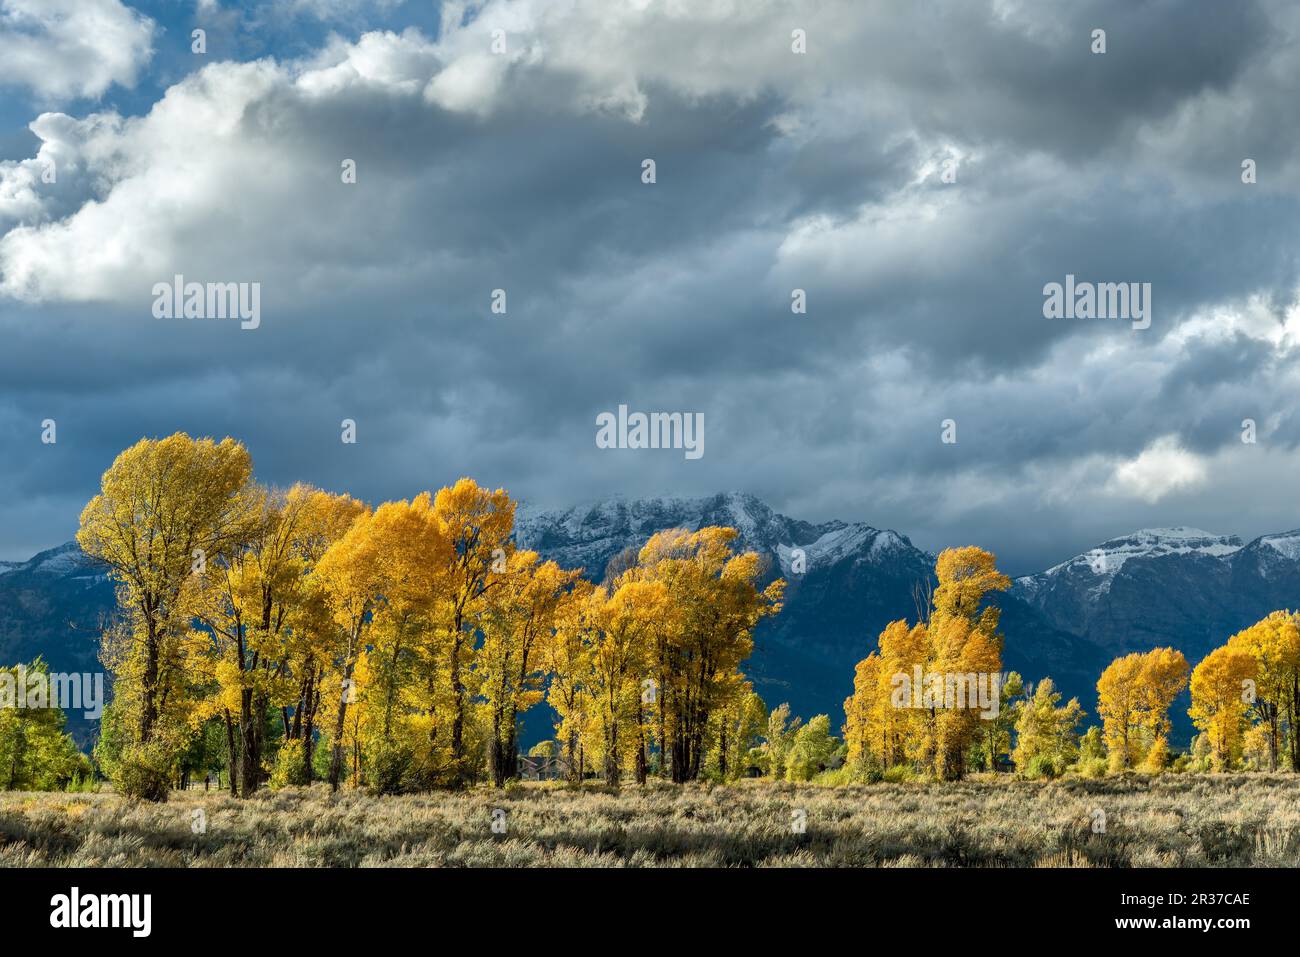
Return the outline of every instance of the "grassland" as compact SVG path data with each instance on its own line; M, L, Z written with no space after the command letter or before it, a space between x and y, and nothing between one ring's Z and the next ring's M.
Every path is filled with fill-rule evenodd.
M913 867L1076 866L1300 866L1300 777L1256 774L1226 776L1175 775L1047 782L973 780L955 784L887 784L834 788L746 781L735 785L606 789L527 785L506 789L377 798L349 790L333 796L323 787L260 793L246 802L213 792L176 792L165 805L136 804L112 794L0 793L0 866L21 866L560 867L585 866L892 866ZM505 834L492 833L493 810L504 809Z

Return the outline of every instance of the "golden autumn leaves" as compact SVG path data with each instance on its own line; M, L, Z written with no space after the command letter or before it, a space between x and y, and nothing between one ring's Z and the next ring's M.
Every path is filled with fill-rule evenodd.
M1209 653L1190 674L1185 655L1170 647L1117 657L1101 674L1097 684L1100 726L1080 737L1077 728L1085 714L1076 699L1062 705L1050 679L1044 679L1030 695L1017 674L1000 675L1002 642L996 608L983 607L990 592L1007 588L1010 581L995 570L993 556L975 547L942 552L936 564L937 589L925 600L918 623L891 622L880 635L877 649L857 665L853 695L845 701L848 762L855 774L871 776L897 767L945 779L959 778L972 768L994 769L998 758L1007 753L1021 773L1057 775L1069 767L1088 774L1137 768L1156 773L1170 765L1170 708L1190 683L1192 704L1189 715L1202 734L1182 766L1226 771L1244 766L1276 770L1285 748L1292 768L1300 771L1300 614L1279 611L1232 637L1226 645ZM921 702L896 692L911 674L967 678L972 686L983 675L999 675L1001 710L981 711L984 701L951 701L935 694Z
M595 772L611 785L656 774L677 781L737 774L760 735L767 711L742 673L758 622L780 610L784 581L768 583L764 558L734 551L734 529L666 530L612 561L598 584L514 544L515 501L470 480L376 507L301 484L284 491L258 485L242 444L180 435L138 443L118 456L83 515L78 539L84 551L106 563L119 587L120 616L105 631L101 657L116 679L96 754L124 792L160 799L200 742L217 741L237 795L324 778L384 792L505 781L518 773L520 716L545 700L556 713L553 753L573 781ZM938 555L934 592L922 596L917 622L893 621L857 669L844 727L850 770L906 768L949 780L1010 755L1018 768L1051 774L1085 763L1160 771L1169 761L1169 708L1190 681L1184 655L1167 647L1114 660L1098 681L1100 728L1079 737L1079 702L1064 703L1048 679L1029 694L1016 674L1003 675L999 612L988 599L1011 584L987 551L967 546ZM1300 767L1295 731L1300 709L1300 616L1279 612L1235 636L1191 672L1192 715L1207 767L1276 766L1283 751ZM898 701L898 677L916 674L966 677L967 704Z
M597 766L614 786L629 768L644 782L653 754L659 773L681 782L699 776L706 753L726 767L729 725L748 709L751 689L738 668L752 650L752 630L759 620L779 610L783 581L758 588L766 569L758 554L732 552L733 529L660 532L599 585L513 544L515 504L504 490L484 489L471 480L376 508L299 484L284 492L257 485L243 445L179 435L141 442L123 452L104 475L101 491L83 512L79 544L107 565L119 586L121 618L106 634L103 658L115 676L115 695L97 754L125 791L161 800L185 751L214 726L224 739L234 793L249 795L262 783L302 784L318 776L316 738L328 743L328 778L336 789L345 780L381 791L464 785L486 777L499 785L516 773L519 716L545 698L559 715L556 731L573 778Z
M992 554L974 547L945 550L938 558L935 569L938 584L914 626L902 620L891 623L880 636L879 647L857 666L853 696L845 701L845 731L849 765L858 769L868 765L885 768L906 763L945 779L961 778L967 769L969 752L984 728L977 707L899 707L895 699L896 676L918 672L924 675L1001 675L1002 636L998 632L999 610L983 606L988 593L1008 589L1011 579L997 571Z
M1204 733L1208 760L1215 770L1225 770L1239 765L1248 754L1254 764L1276 770L1282 762L1284 749L1286 762L1293 771L1300 771L1300 644L1300 614L1280 610L1231 637L1226 645L1212 651L1197 667L1191 678L1192 719Z
M1098 681L1098 712L1103 724L1102 734L1112 770L1117 771L1144 764L1151 770L1163 769L1168 754L1169 710L1176 696L1187 686L1188 664L1182 653L1171 648L1158 648L1144 654L1135 653L1116 659L1103 672Z

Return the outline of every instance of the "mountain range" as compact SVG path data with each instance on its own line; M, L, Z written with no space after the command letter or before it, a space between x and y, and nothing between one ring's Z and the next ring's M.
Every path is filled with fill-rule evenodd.
M612 499L561 510L519 510L515 541L598 581L611 558L666 528L724 525L738 529L740 545L769 558L769 576L788 580L784 611L760 625L746 671L769 706L788 701L796 714L827 713L838 726L844 698L851 693L854 665L874 647L877 635L890 620L917 618L916 587L933 577L934 555L915 547L905 534L856 522L811 523L783 516L749 493L725 493L703 498ZM1049 675L1067 696L1078 696L1086 711L1095 711L1095 683L1102 668L1116 655L1167 645L1180 649L1193 664L1235 632L1276 609L1300 606L1300 531L1263 536L1248 542L1187 527L1144 529L1110 540L1038 574L1018 578L1007 592L996 596L1005 636L1004 667L1034 681ZM0 663L14 663L42 655L56 671L97 671L98 631L115 607L113 586L71 542L22 562L0 562ZM1190 729L1183 704L1175 704L1175 744L1184 744ZM86 722L71 714L68 726L83 744L94 734ZM803 549L802 573L795 566L795 549ZM533 719L530 730L546 725Z

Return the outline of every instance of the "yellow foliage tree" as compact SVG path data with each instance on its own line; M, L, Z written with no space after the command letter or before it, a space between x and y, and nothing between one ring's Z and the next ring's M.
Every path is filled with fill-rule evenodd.
M1230 646L1223 646L1213 651L1198 664L1191 678L1192 706L1189 713L1196 727L1205 732L1210 746L1212 763L1216 771L1232 769L1240 759L1244 732L1248 724L1247 715L1251 703L1247 682L1255 681L1257 674L1256 660L1249 652Z
M251 461L245 447L233 440L194 439L180 432L161 440L144 439L121 453L102 477L101 490L83 510L77 540L84 552L106 565L120 589L119 603L129 622L107 649L107 664L114 669L117 707L130 707L131 747L145 749L132 758L150 766L142 796L165 800L169 763L187 742L194 701L186 687L190 666L190 655L195 649L191 627L196 592L193 575L208 562L241 546L248 532Z
M517 773L519 716L544 699L544 655L542 651L567 611L563 606L572 599L579 571L563 570L553 561L541 562L535 551L517 551L508 559L502 587L491 593L483 621L483 643L475 660L489 717L488 767L497 788Z
M1101 675L1098 682L1098 713L1103 723L1103 733L1112 769L1120 770L1137 766L1157 740L1167 739L1170 725L1168 711L1175 697L1187 686L1188 666L1182 653L1171 648L1158 648L1146 653L1133 653L1114 660Z
M1038 769L1048 777L1059 774L1078 757L1078 739L1077 726L1085 715L1078 700L1073 697L1065 706L1059 706L1062 695L1056 691L1052 679L1046 678L1038 683L1033 694L1020 708L1015 727L1016 743L1012 758L1019 772L1023 774Z
M706 527L694 532L679 529L660 532L650 538L637 556L637 566L626 573L636 579L661 582L666 587L674 616L673 627L652 629L653 648L648 668L656 687L659 745L667 773L677 782L696 779L712 742L708 739L714 713L731 705L743 691L735 676L753 649L752 631L761 619L779 612L785 582L778 578L762 589L757 586L766 569L760 556L753 552L737 554L730 547L738 533L732 528Z
M1002 637L998 632L999 610L985 603L990 592L1008 589L1011 580L997 570L995 556L974 546L944 550L935 562L937 583L921 621L912 627L905 621L890 622L878 638L878 650L858 665L853 696L846 701L845 736L851 763L858 770L875 761L886 768L905 761L945 779L961 778L966 772L969 752L988 722L977 702L971 699L982 681L989 691L1000 685ZM922 697L921 688L936 684L945 690L937 696ZM961 686L961 701L948 701L946 689Z
M1267 764L1270 770L1277 770L1283 727L1288 730L1289 758L1292 769L1300 772L1300 748L1297 741L1297 720L1300 716L1300 615L1287 611L1278 611L1228 639L1228 647L1245 652L1254 659L1256 666L1254 697L1251 708L1264 724L1267 736Z

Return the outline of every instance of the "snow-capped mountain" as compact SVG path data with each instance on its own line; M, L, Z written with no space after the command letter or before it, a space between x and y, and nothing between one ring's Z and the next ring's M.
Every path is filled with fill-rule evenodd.
M98 660L101 626L115 608L114 588L106 575L90 563L74 541L39 554L24 562L0 563L0 664L11 665L43 656L52 670L71 673L92 673L104 670ZM68 729L83 746L89 744L98 723L85 720L82 712L74 710L68 714Z
M780 515L752 494L733 492L702 498L612 499L554 511L521 509L516 524L516 543L534 549L568 567L583 567L590 578L600 578L609 560L626 548L642 545L655 532L670 528L699 529L713 524L737 529L739 547L764 553L773 558L782 575L791 575L794 553L801 548L805 569L829 567L849 557L882 562L892 555L906 559L922 554L902 535L861 524L832 521L817 525Z
M69 542L52 549L41 552L25 562L0 561L0 577L12 574L33 574L73 579L100 580L105 579L105 572L90 561L84 554L76 542Z
M1300 532L1266 535L1244 544L1239 537L1218 535L1193 528L1145 529L1108 541L1039 574L1017 579L1012 593L1043 614L1048 621L1107 653L1124 653L1164 644L1180 648L1192 661L1272 610L1300 606Z
M1142 529L1108 541L1038 574L1017 579L1014 586L1031 603L1065 583L1070 589L1085 591L1090 601L1100 600L1108 593L1113 582L1130 560L1144 560L1171 555L1196 555L1221 558L1234 554L1244 546L1238 536L1220 536L1197 528L1179 527Z
M1234 553L1244 545L1238 536L1221 536L1198 529L1179 527L1142 529L1120 538L1110 540L1068 561L1047 570L1042 576L1053 576L1068 568L1081 570L1085 566L1093 575L1109 581L1130 558L1148 558L1162 555L1196 553L1220 557Z

